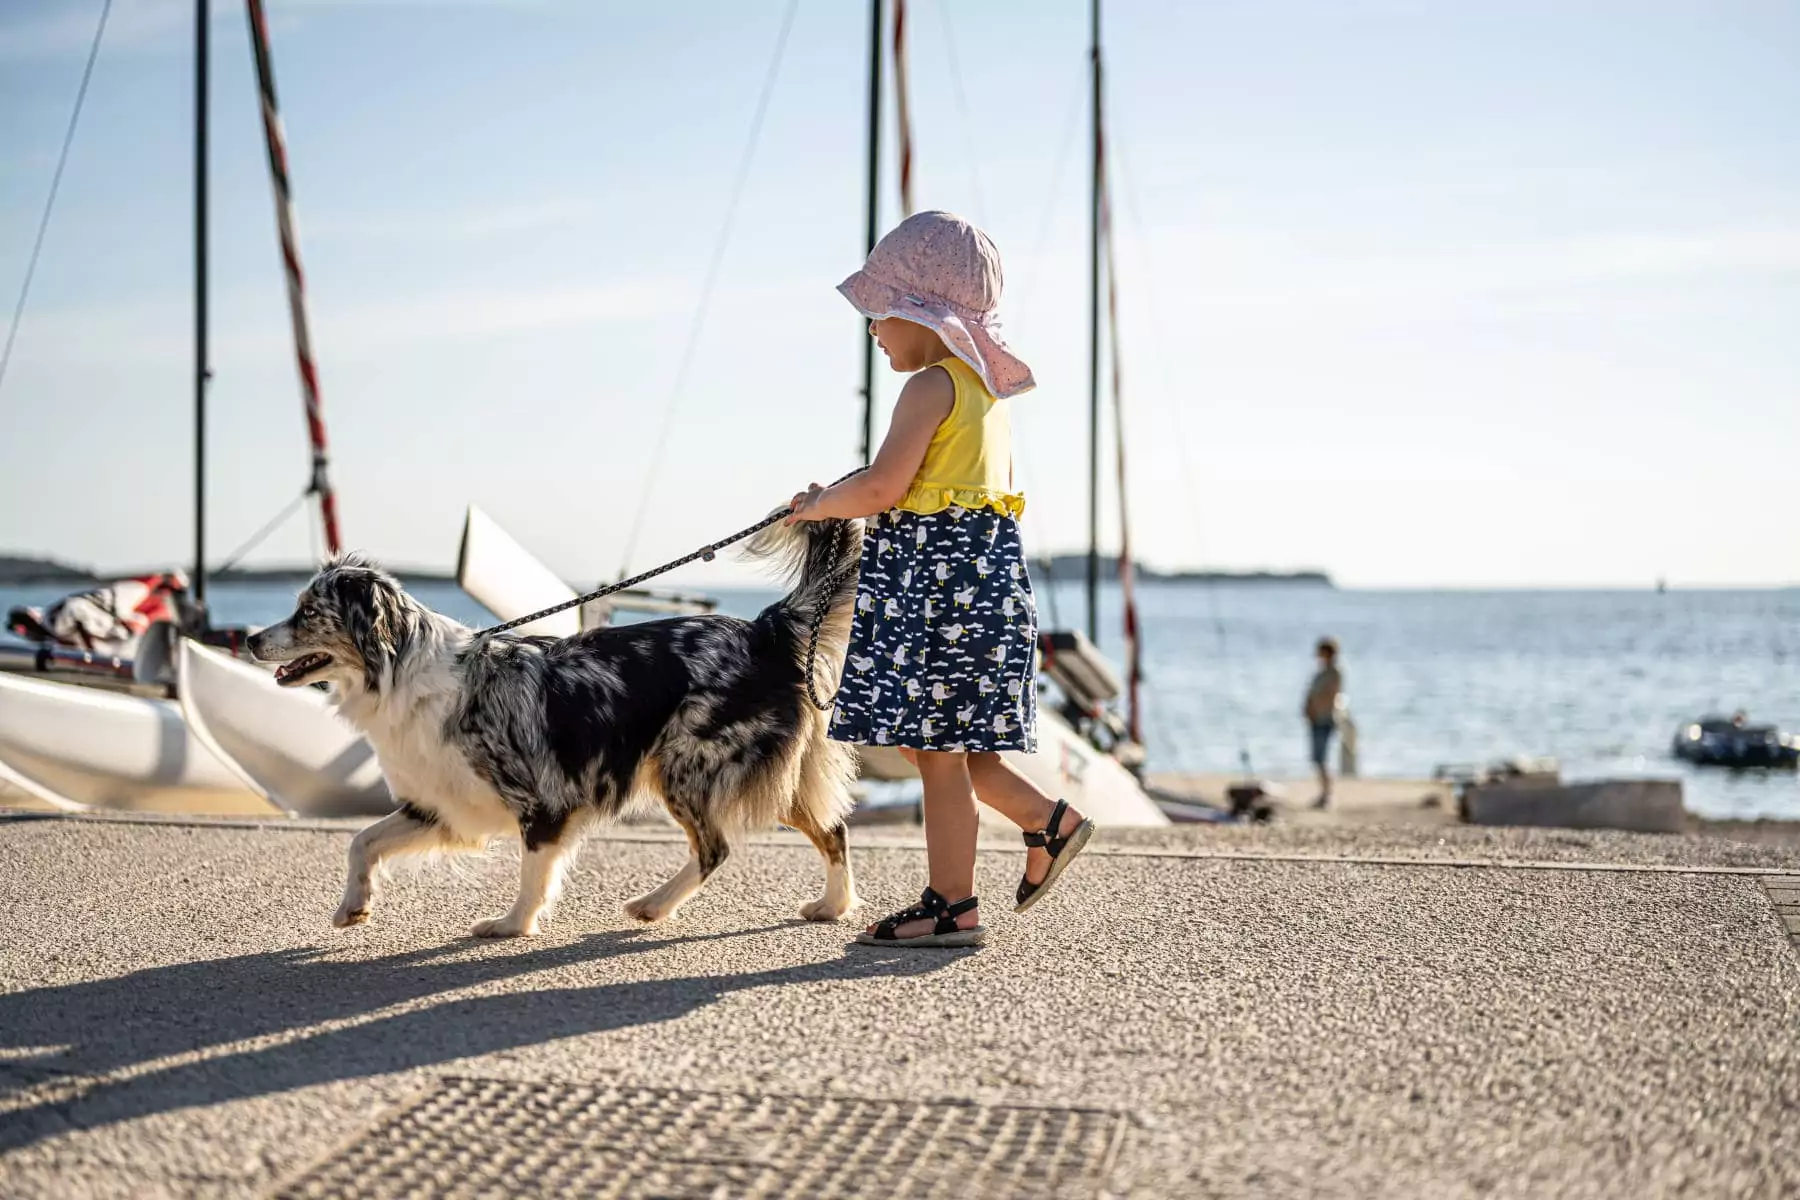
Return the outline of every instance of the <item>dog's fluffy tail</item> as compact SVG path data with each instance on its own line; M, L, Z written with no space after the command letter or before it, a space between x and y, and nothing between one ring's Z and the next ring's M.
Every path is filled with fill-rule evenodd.
M864 533L862 521L829 520L785 526L778 524L758 535L747 548L746 555L770 562L791 583L788 594L764 611L761 620L774 629L793 657L797 683L803 690L809 634L821 600L826 606L813 667L813 690L826 702L837 687L843 669ZM799 699L807 730L786 805L789 812L774 818L791 824L793 809L805 813L812 828L828 831L839 827L854 803L848 787L857 769L853 750L826 737L826 715L815 708L809 695Z
M822 598L833 615L846 615L856 590L863 534L863 521L833 519L787 525L778 523L759 533L743 550L746 557L770 562L778 575L791 585L788 593L776 606L803 622L803 628L808 628Z

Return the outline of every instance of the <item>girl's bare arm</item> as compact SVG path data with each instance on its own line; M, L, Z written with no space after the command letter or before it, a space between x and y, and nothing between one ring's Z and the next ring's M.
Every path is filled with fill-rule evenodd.
M942 367L932 367L913 375L901 391L887 435L870 468L832 487L822 489L818 484L795 496L787 523L834 518L864 517L886 511L902 499L916 475L938 426L951 414L955 398L954 382Z

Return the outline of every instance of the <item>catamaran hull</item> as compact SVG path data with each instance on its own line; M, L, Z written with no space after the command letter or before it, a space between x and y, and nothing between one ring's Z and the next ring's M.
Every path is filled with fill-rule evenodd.
M116 809L155 812L269 814L271 807L189 731L179 707L171 701L113 694L92 688L36 681L0 673L0 779L60 810Z
M269 673L184 638L177 652L180 703L190 731L249 788L292 816L331 817L383 815L393 808L391 796L370 743L334 713L325 698L312 688L284 689L277 685Z

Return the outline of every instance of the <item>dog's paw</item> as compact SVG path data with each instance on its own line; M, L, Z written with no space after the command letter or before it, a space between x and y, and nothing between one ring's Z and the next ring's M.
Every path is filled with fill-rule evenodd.
M476 922L471 931L472 936L479 938L502 938L534 936L538 932L535 920L521 924L509 914L501 917L485 919Z
M628 900L623 906L624 914L634 920L647 924L657 923L667 915L657 902L653 893Z
M860 900L854 894L843 900L835 900L829 895L803 905L798 914L807 921L822 922L833 922L841 919L860 904Z
M334 915L332 919L333 926L337 928L346 928L368 922L370 915L368 906L354 907L347 904L341 906Z

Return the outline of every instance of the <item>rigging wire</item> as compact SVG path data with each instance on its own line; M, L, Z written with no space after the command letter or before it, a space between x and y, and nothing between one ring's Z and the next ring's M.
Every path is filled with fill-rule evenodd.
M61 184L111 10L113 0L103 0L100 13L46 200L3 348L0 352L0 387L4 383Z
M973 195L976 224L985 227L986 204L972 122L958 56L949 0L937 0L936 6L942 27L954 98L963 136Z
M231 569L245 556L256 548L292 516L296 509L314 494L309 487L293 499L272 519L263 526L238 548L218 567L214 569L214 573L222 573ZM318 561L316 554L313 561Z
M680 400L685 389L737 215L798 8L798 0L789 0L751 121L748 136L731 189L725 215L717 236L668 399L663 406L663 420L639 491L635 514L628 530L619 575L625 578L649 509L649 499L668 444Z
M985 226L987 207L973 127L949 0L936 0L944 40L946 58L968 166L976 225ZM1040 260L1047 245L1056 210L1055 200L1073 150L1085 85L1083 76L1078 75L1072 92L1049 188L1041 194L1046 198L1030 261ZM1052 627L1062 626L1053 555L1044 554L1037 560L1044 565L1044 595ZM1013 427L1016 443L1015 464L1027 464L1033 459L1029 445L1028 422L1015 421ZM1017 466L1021 479L1028 474L1025 465ZM1017 288L1027 296L1035 294L1029 288ZM1014 319L1023 309L1023 305L1014 311ZM1020 483L1015 490L1027 490Z
M1137 603L1129 514L1129 484L1118 292L1118 262L1116 247L1112 175L1103 159L1100 165L1100 222L1106 271L1106 299L1110 376L1113 417L1119 532L1118 577L1123 623L1128 731L1132 741L1142 744L1140 689L1142 678L1142 631Z
M1154 354L1163 383L1162 402L1173 424L1183 492L1189 511L1189 526L1198 552L1203 508L1194 486L1198 475L1191 456L1191 441L1182 405L1171 400L1175 393L1164 348L1167 339L1162 329L1150 263L1152 258L1145 250L1148 241L1136 198L1136 190L1126 142L1115 134L1111 140L1120 183L1120 199L1132 228L1150 328L1156 349ZM1242 675L1239 663L1229 653L1227 633L1218 602L1218 581L1204 582L1218 656L1229 673L1233 692L1239 694ZM1245 774L1253 773L1249 748L1243 732L1237 706L1228 706L1231 728Z
M1051 235L1057 210L1056 201L1076 143L1082 104L1087 85L1085 63L1075 78L1060 137L1060 147L1053 167L1050 185L1042 194L1045 199L1031 255L1027 260L1034 270L1027 281L1014 286L1022 296L1021 302L1012 312L1011 319L1023 326L1022 316L1038 293L1030 284L1037 284L1042 274L1041 263ZM1031 450L1028 421L1014 421L1013 426L1015 445L1014 457L1021 479L1029 476L1029 463L1037 461ZM1046 594L1048 598L1052 625L1060 627L1053 556L1046 554L1039 559L1045 564Z

